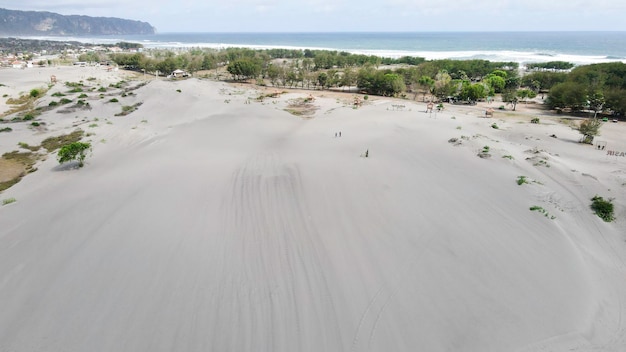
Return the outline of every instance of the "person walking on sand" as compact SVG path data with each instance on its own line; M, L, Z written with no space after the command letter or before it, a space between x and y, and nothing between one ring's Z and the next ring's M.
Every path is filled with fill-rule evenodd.
M341 137L341 130L339 133L339 137Z

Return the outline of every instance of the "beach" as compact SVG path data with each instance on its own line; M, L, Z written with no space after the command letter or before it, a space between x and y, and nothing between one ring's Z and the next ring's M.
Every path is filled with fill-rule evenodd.
M53 152L35 165L37 170L0 194L0 200L14 199L0 209L0 351L593 351L623 351L626 347L626 157L608 152L626 152L626 122L604 123L594 145L580 144L581 135L573 127L579 119L538 109L541 100L500 110L501 101L468 106L445 104L443 110L428 112L425 102L338 92L268 88L196 78L172 80L95 67L2 69L0 93L13 97L47 86L53 74L58 80L36 104L47 107L57 91L76 101L65 82L83 82L89 109L52 109L37 116L38 128L26 122L6 123L13 131L0 134L0 154L19 149L18 142L34 146L51 137L82 129L93 148L81 169L74 163L59 165ZM616 221L606 223L590 210L591 198L598 195L614 201ZM485 109L495 109L493 118L485 118ZM137 110L116 117L127 106ZM10 109L2 98L0 112Z

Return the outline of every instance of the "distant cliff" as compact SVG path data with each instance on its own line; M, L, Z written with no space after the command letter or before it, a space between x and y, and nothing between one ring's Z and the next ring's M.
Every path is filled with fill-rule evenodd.
M50 12L28 11L9 10L0 8L0 35L42 35L44 36L101 35L139 34L143 35L155 33L155 29L149 23L138 21L107 17L94 17L75 15L62 15Z

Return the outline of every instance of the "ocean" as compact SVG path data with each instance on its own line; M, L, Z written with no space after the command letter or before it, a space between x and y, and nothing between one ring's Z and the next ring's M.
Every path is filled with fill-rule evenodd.
M147 48L167 48L171 49L197 47L220 48L232 47L320 49L335 50L386 57L416 56L428 59L483 59L493 61L513 61L521 64L533 62L564 61L581 64L621 61L626 63L626 32L388 32L368 33L362 32L352 33L342 32L340 33L163 33L139 36L129 35L98 37L54 37L55 40L75 40L83 42L108 44L123 41L139 42Z

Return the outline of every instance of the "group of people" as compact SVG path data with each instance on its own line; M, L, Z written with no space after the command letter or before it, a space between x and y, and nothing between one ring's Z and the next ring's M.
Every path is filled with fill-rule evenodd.
M337 132L335 132L335 137L341 137L342 135L341 131Z

